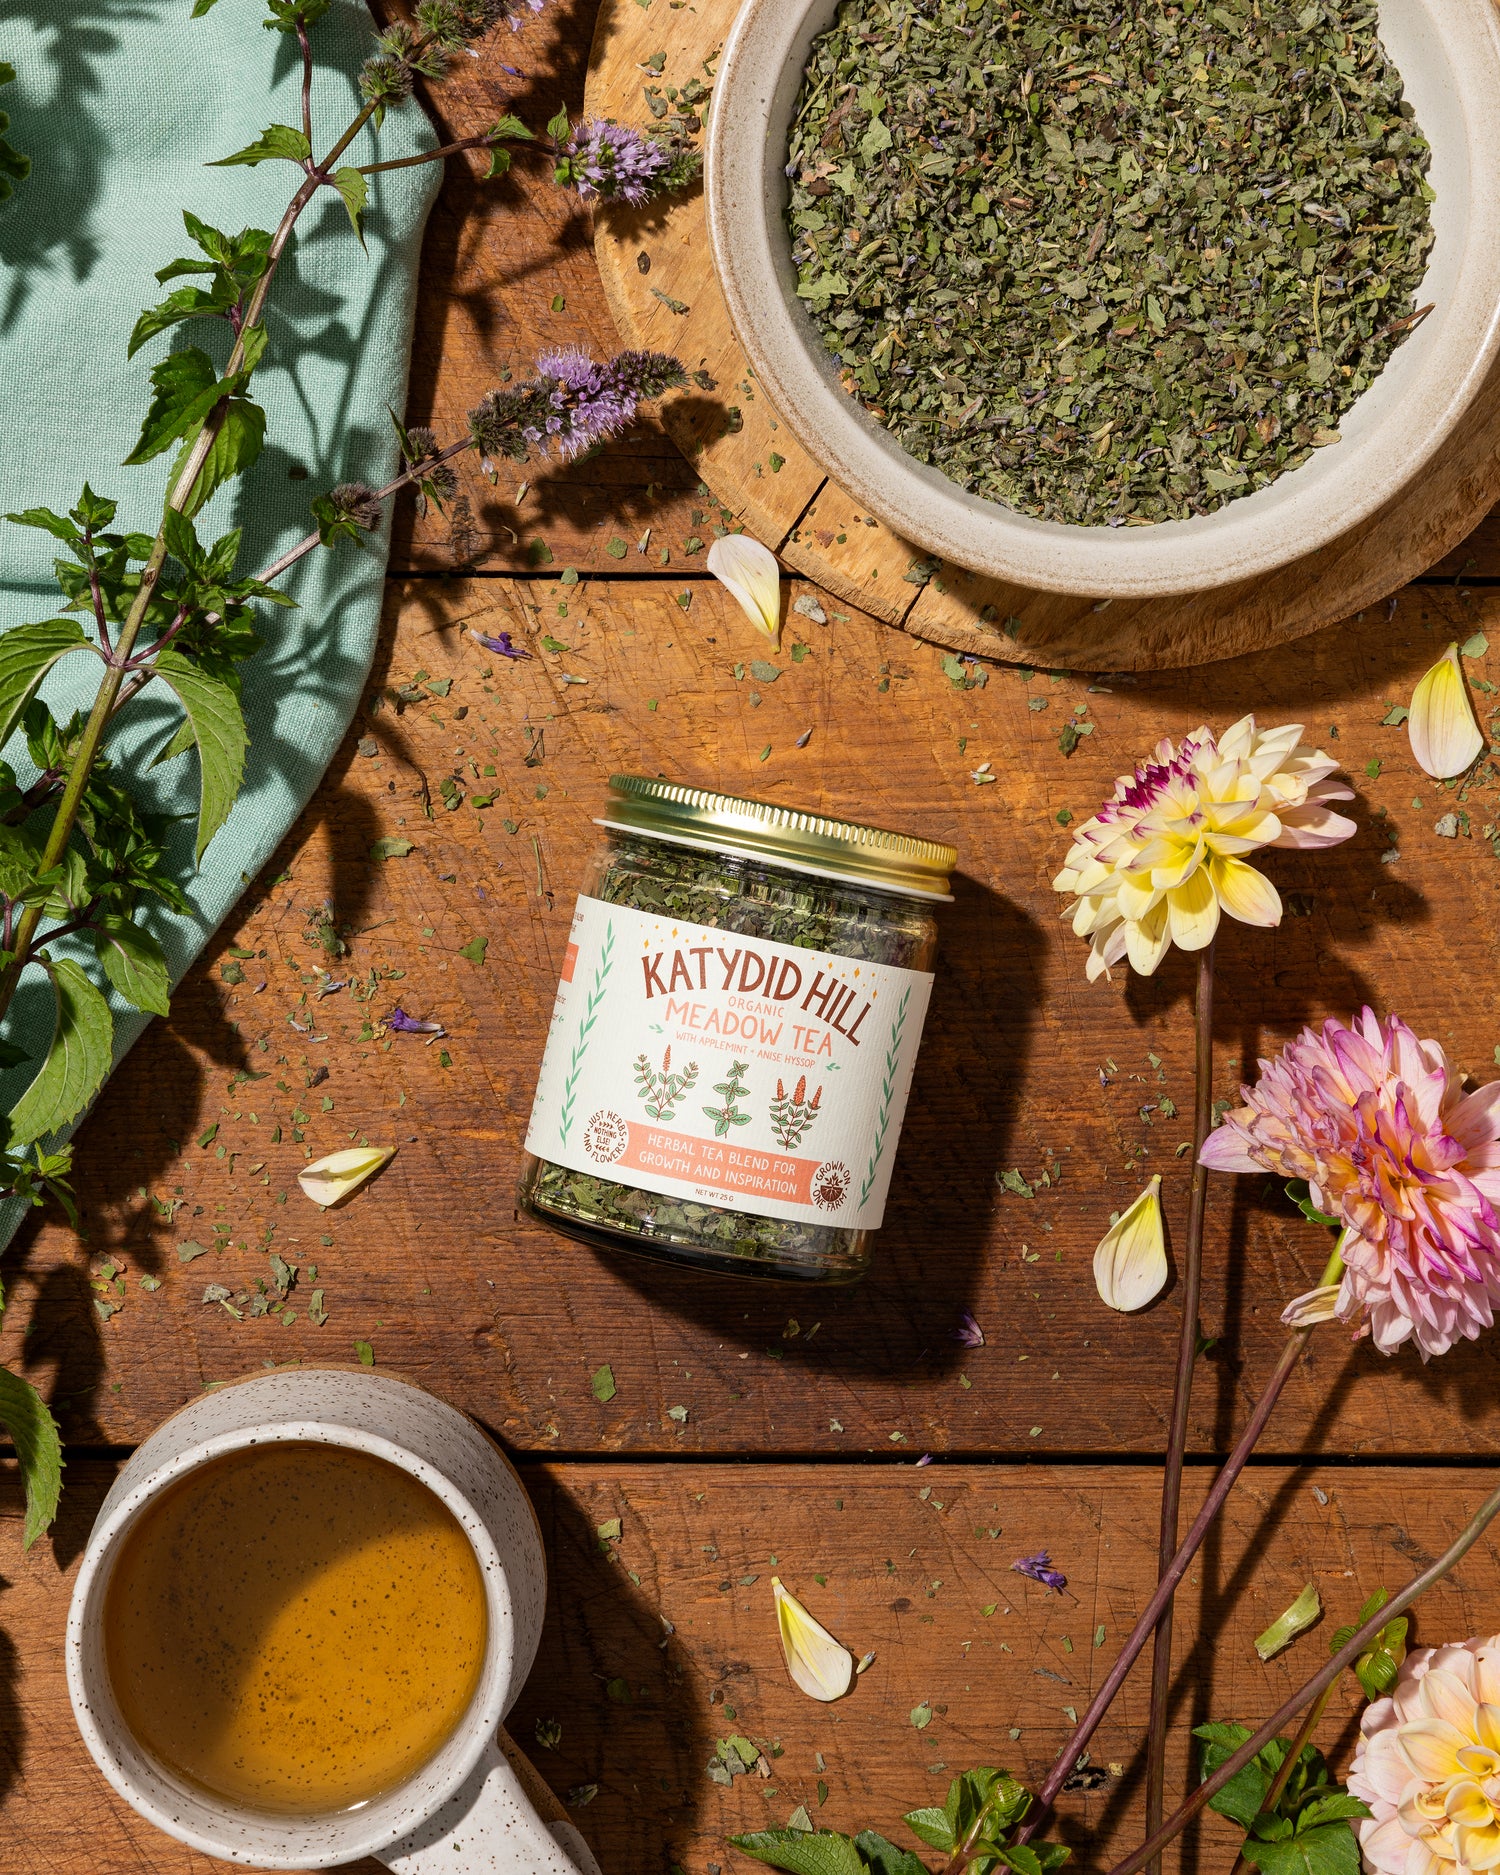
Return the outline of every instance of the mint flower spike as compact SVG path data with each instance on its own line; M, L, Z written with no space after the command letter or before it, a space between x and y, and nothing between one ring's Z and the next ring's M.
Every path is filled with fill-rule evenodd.
M679 191L696 179L703 163L699 153L679 138L636 130L607 119L583 120L569 134L565 113L548 128L561 141L555 181L575 191L582 200L618 200L637 206L661 194Z
M538 377L526 383L493 391L469 414L470 435L488 474L495 456L523 462L533 449L551 450L568 460L622 432L634 419L640 403L686 384L688 375L680 361L669 354L625 350L605 364L597 363L579 349L566 349L537 359Z

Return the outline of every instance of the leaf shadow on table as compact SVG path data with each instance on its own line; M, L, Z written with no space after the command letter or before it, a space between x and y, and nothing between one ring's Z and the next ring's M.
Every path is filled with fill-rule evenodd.
M955 1336L962 1312L971 1307L992 1231L998 1179L1015 1135L1016 1107L1043 998L1041 933L1023 908L965 875L956 875L953 906L941 910L933 994L892 1176L885 1220L875 1239L872 1273L852 1289L718 1277L602 1253L601 1260L648 1305L678 1315L741 1347L761 1348L770 1340L784 1364L809 1367L828 1377L942 1375L969 1357ZM788 1317L801 1318L801 1328L791 1331ZM819 1322L816 1337L801 1332Z

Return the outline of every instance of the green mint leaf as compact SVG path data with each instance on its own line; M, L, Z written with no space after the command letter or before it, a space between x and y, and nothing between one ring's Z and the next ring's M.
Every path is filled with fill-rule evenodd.
M867 1830L859 1833L854 1839L854 1844L873 1875L929 1875L926 1865L915 1854L892 1843L877 1832Z
M78 620L60 618L20 625L0 636L0 746L10 738L48 671L60 658L73 651L90 647L89 640Z
M1037 1852L1026 1845L1000 1846L995 1859L1004 1866L1014 1870L1016 1875L1043 1875L1043 1867Z
M256 165L267 160L287 160L302 165L311 158L311 146L301 130L283 124L271 124L256 142L235 153L207 166Z
M39 1071L10 1114L12 1144L28 1145L76 1119L102 1084L112 1065L113 1022L106 998L78 964L68 959L50 960L45 955L40 959L52 981L56 997L56 1016L52 1043Z
M233 287L227 280L215 282L209 290L193 286L177 288L155 307L143 310L138 318L128 343L127 357L132 357L149 339L183 321L206 316L224 317L236 296Z
M184 716L183 720L148 766L155 767L175 759L193 746L196 740L190 719Z
M1323 1824L1341 1820L1366 1818L1371 1815L1370 1809L1363 1801L1343 1790L1336 1790L1314 1799L1305 1806L1296 1819L1296 1828L1298 1835L1307 1832Z
M546 126L546 134L555 143L562 143L570 134L570 122L566 106L560 106L558 111Z
M24 1482L26 1500L23 1545L28 1550L54 1519L61 1491L64 1460L59 1430L45 1402L27 1380L0 1367L0 1420L9 1431Z
M866 1875L865 1864L852 1839L834 1832L818 1831L810 1835L802 1831L789 1829L772 1829L730 1837L731 1844L753 1858L794 1875Z
M345 166L338 169L333 173L332 184L343 201L354 231L363 248L365 244L361 224L361 216L367 204L368 190L366 178L357 168Z
M206 557L190 519L180 512L168 510L163 521L163 536L168 552L190 572L201 571Z
M155 658L155 672L175 691L191 723L200 758L201 792L195 856L200 862L204 851L229 814L242 782L248 738L238 694L224 679L209 676L172 647L166 648Z
M208 355L196 347L164 358L150 373L154 394L136 446L124 460L126 465L137 465L150 460L205 419L222 393L215 368Z
M489 163L483 179L490 180L508 173L512 165L512 157L509 151L500 147L491 147L489 154Z
M617 1390L611 1366L607 1363L594 1371L591 1377L591 1391L595 1399L601 1404L607 1404L616 1397Z
M80 529L69 519L45 508L33 508L24 511L8 513L5 517L11 523L45 530L69 545L81 543Z
M477 966L484 964L488 938L479 935L460 948L458 954Z
M1266 1770L1262 1754L1241 1769L1209 1803L1209 1807L1248 1830L1260 1811L1274 1772ZM1200 1778L1205 1779L1210 1776L1250 1738L1250 1729L1236 1723L1213 1722L1194 1728L1193 1736L1204 1741L1200 1764Z
M169 976L165 957L157 940L129 917L114 911L100 914L93 942L105 975L117 992L132 1006L163 1017L169 1013Z
M951 1854L955 1846L955 1838L952 1824L945 1810L935 1807L925 1807L906 1814L903 1819L908 1828L925 1844L945 1854Z
M506 113L485 134L491 138L511 138L527 140L534 140L534 135L521 120L512 114ZM564 126L566 129L566 113L563 111Z
M266 418L264 410L246 397L234 396L229 399L222 422L212 442L197 479L181 513L189 517L195 516L222 483L248 470L259 456L265 439ZM185 439L168 484L175 487L201 428L201 422Z
M369 858L377 861L408 856L414 849L414 841L398 836L385 836L374 841L369 848Z
M117 505L114 501L97 496L85 481L77 506L70 513L73 520L97 534L101 530L107 528L116 516Z

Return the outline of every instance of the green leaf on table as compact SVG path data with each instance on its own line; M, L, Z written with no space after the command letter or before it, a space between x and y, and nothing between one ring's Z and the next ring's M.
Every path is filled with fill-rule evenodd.
M206 166L256 165L267 160L287 160L302 165L311 158L311 147L306 136L301 130L283 124L271 124L256 142L229 156Z
M130 918L118 912L103 912L98 916L94 942L105 976L118 993L135 1007L162 1016L169 1014L169 976L165 957L157 939Z
M10 1113L11 1144L27 1145L67 1124L81 1113L106 1078L112 1064L113 1022L106 998L78 964L68 959L50 959L42 957L56 995L56 1017L51 1045L40 1070Z
M926 1865L915 1854L892 1843L877 1832L865 1829L854 1838L854 1844L873 1875L929 1875Z
M951 1854L955 1846L953 1828L946 1811L941 1808L930 1806L909 1812L902 1818L908 1828L925 1844L946 1854Z
M59 659L75 650L90 648L90 641L77 619L57 618L18 626L0 636L0 747L8 741L48 672Z
M383 836L373 842L369 849L369 855L372 860L381 860L405 857L414 850L414 842L401 836Z
M361 216L367 204L368 188L366 178L356 167L344 166L334 172L331 181L344 203L354 231L363 248L365 244L361 223Z
M20 1376L0 1366L0 1421L9 1432L24 1483L26 1507L22 1544L28 1550L55 1517L61 1490L64 1459L59 1431L49 1409L34 1387Z
M156 656L155 671L176 693L190 722L199 753L201 785L195 858L200 861L206 848L227 817L242 783L248 739L240 701L235 689L221 678L211 677L170 646Z
M838 1833L820 1830L811 1834L798 1830L776 1828L730 1837L731 1844L757 1860L796 1875L866 1875L865 1864L852 1839Z
M488 940L486 936L477 936L467 944L459 948L458 954L477 966L484 964Z
M150 378L155 391L135 447L124 460L126 466L145 463L164 451L170 444L203 422L228 385L222 387L211 359L200 349L194 348L169 355L154 368Z
M1256 1638L1254 1645L1260 1660L1267 1661L1314 1625L1321 1618L1323 1610L1316 1584L1310 1581L1290 1606Z

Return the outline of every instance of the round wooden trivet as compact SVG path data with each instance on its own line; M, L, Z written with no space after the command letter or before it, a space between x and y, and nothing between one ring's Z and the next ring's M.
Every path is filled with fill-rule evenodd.
M714 383L666 400L664 424L718 500L790 565L834 594L919 637L990 657L1091 670L1123 670L1188 665L1222 659L1290 640L1371 606L1432 565L1467 535L1500 497L1500 372L1493 373L1437 462L1413 485L1360 526L1274 575L1187 597L1107 601L1038 592L948 567L921 584L925 552L864 513L801 448L750 376L713 271L702 192L633 210L616 203L602 207L595 218L595 253L612 316L628 345L672 351ZM602 0L587 75L586 110L631 125L650 125L649 87L665 105L667 88L711 84L715 59L736 13L736 0Z

